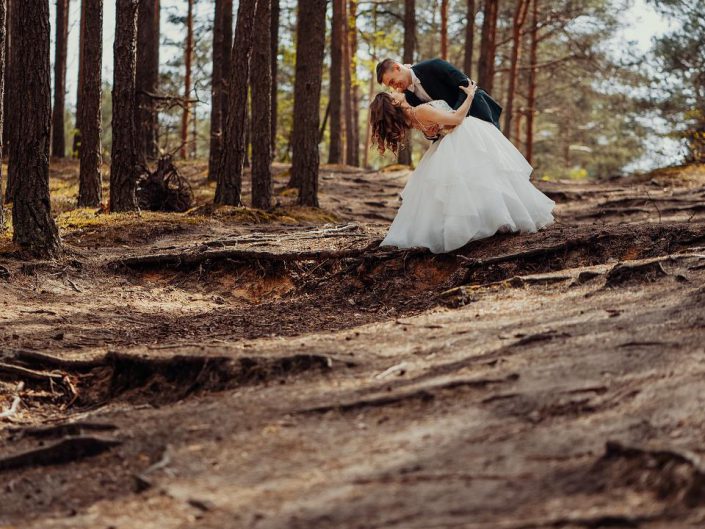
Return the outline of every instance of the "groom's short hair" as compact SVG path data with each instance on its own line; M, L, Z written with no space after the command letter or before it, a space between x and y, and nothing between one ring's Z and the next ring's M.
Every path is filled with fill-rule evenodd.
M377 64L376 68L376 72L377 80L379 84L383 84L383 75L392 68L397 61L387 58Z

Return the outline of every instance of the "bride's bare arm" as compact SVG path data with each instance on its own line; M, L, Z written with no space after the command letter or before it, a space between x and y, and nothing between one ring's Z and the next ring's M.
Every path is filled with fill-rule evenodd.
M464 91L468 96L460 107L454 111L446 111L440 110L429 105L421 105L415 108L417 118L424 121L446 126L457 126L464 120L471 105L477 87L472 81L469 87L459 86L460 90Z

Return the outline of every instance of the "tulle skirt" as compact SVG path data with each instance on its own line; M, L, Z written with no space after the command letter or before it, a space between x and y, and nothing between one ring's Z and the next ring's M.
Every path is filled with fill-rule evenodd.
M514 146L494 125L474 117L467 117L461 124L443 138L431 145L410 177L402 193L402 204L381 246L425 247L436 253L448 252L463 246L470 241L490 236L499 231L512 231L533 232L553 222L552 212L555 203L533 186L529 179L532 167Z

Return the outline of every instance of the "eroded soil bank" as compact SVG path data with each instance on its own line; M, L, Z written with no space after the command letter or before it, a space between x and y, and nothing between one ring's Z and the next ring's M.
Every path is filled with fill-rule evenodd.
M0 421L0 527L69 528L377 528L702 527L705 522L705 490L703 397L705 385L705 169L683 168L602 183L542 182L538 185L557 202L557 224L537 234L503 235L473 243L449 255L378 248L408 173L404 170L367 173L336 167L326 167L321 183L324 213L298 210L285 186L286 167L278 168L278 207L268 213L207 207L208 185L197 165L183 168L195 186L199 206L190 213L106 219L94 212L65 210L60 218L68 255L59 262L27 263L5 242L0 256L0 403L5 411ZM53 174L55 187L71 180L71 165Z

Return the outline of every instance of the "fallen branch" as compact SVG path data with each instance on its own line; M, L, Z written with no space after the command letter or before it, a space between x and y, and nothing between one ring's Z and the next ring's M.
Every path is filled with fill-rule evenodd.
M65 423L54 425L37 427L17 428L10 431L16 437L29 437L41 439L66 437L67 436L82 436L85 432L106 431L113 431L118 429L116 425L105 423L75 422L71 423Z
M108 364L105 355L92 359L69 359L61 358L36 351L23 349L13 350L14 359L30 366L47 366L56 369L61 369L67 371L88 370Z

